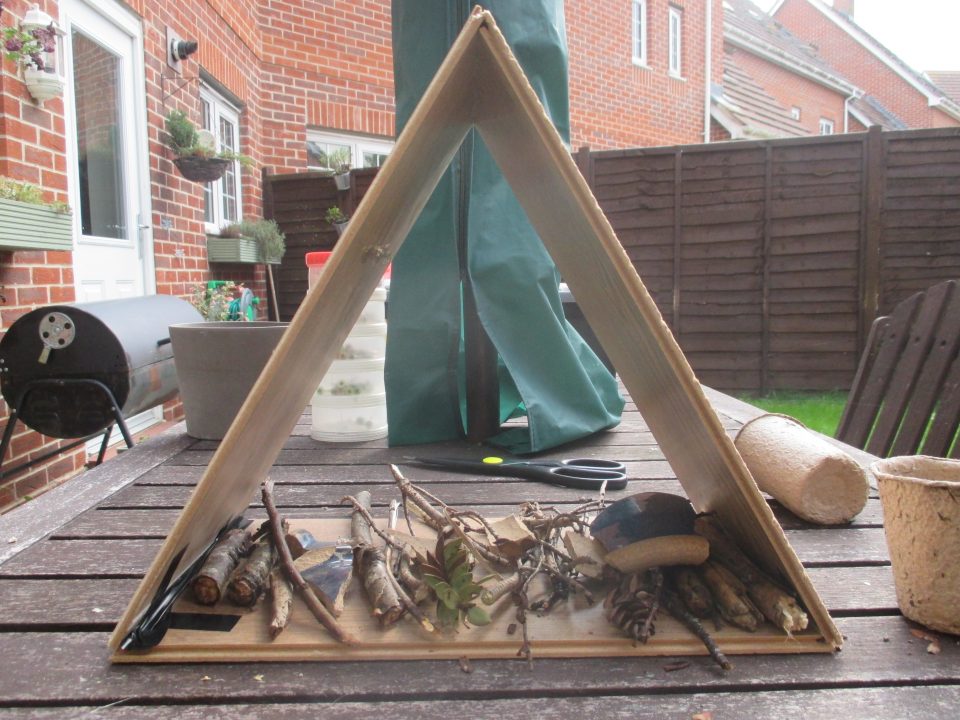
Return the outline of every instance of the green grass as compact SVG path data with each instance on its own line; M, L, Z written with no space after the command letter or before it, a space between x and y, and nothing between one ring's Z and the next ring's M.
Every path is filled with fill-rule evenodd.
M785 414L795 418L808 427L831 437L835 434L847 396L846 392L811 393L782 391L771 393L765 396L749 395L740 395L739 399L773 413Z

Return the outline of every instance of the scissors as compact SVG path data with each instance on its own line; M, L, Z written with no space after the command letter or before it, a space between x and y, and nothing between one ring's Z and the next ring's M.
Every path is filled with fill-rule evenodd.
M480 461L466 460L451 458L413 458L411 462L425 466L480 474L516 477L544 482L560 486L583 489L599 490L605 481L609 490L620 490L626 487L626 469L623 463L602 459L580 458L560 460L533 460L529 461L507 460L497 457L487 457Z

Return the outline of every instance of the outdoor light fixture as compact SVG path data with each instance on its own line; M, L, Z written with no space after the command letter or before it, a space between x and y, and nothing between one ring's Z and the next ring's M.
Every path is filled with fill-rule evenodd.
M25 15L21 24L21 30L35 38L37 53L23 64L24 83L33 98L39 102L61 95L64 87L63 66L63 38L65 33L51 16L39 9L35 3Z
M197 40L182 40L177 38L171 41L170 52L172 57L177 61L184 60L197 51L199 46Z

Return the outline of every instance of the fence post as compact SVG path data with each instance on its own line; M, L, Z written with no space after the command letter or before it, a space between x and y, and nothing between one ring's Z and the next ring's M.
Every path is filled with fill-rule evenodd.
M880 248L883 234L882 213L885 180L884 175L884 140L881 126L872 126L866 134L864 143L862 203L860 283L861 287L858 326L858 354L863 352L871 324L878 314L880 286Z
M672 330L678 339L680 335L681 312L680 307L681 279L682 225L682 150L679 146L674 151L674 205L673 228L673 277L672 300Z
M574 161L591 190L595 195L594 180L594 165L590 147L585 145L580 147L574 155Z
M770 390L769 366L770 344L770 304L769 291L770 283L771 217L773 194L773 185L772 181L773 167L772 157L773 151L773 144L768 142L765 144L764 165L764 195L762 224L761 273L761 356L760 379L760 394L764 395Z

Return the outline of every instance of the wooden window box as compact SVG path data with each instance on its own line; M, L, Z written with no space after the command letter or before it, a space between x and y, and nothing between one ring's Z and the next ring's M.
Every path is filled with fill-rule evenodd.
M237 238L229 237L207 236L207 245L208 263L265 263L275 265L281 262L280 258L261 259L258 246L254 240L243 237Z
M0 250L58 250L73 251L72 225L72 215L68 213L58 212L48 206L7 199L0 199Z

